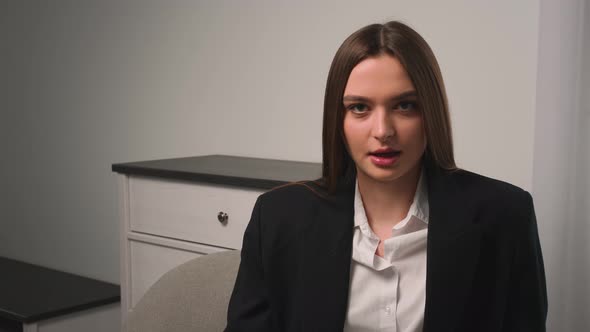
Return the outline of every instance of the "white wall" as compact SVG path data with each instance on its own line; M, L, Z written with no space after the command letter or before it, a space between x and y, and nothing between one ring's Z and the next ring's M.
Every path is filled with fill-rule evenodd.
M533 191L545 262L550 304L548 327L549 331L582 331L590 328L590 287L587 282L590 278L590 247L587 240L590 236L589 215L590 200L588 194L590 183L588 174L589 140L587 132L590 127L588 108L590 104L588 97L590 90L590 51L590 6L582 0L570 0L557 2L549 0L542 0L540 8L539 43L535 129L535 142L533 172Z
M9 136L7 133L9 128L8 124L11 118L10 115L9 110L14 104L6 98L2 98L3 100L0 113L0 188L5 188L8 184L8 178L7 174L9 170L7 159L8 160L11 154L8 150L11 145L7 141ZM6 49L8 45L7 15L4 11L0 11L0 49ZM0 220L6 220L7 216L7 202L8 190L0 190ZM0 73L7 73L10 67L8 63L9 60L5 52L0 52ZM8 80L0 80L0 91L7 91L9 84ZM0 232L0 242L4 239Z
M15 32L20 14L15 6L11 6L7 3L1 3L0 8L0 249L0 255L5 254L4 243L10 243L12 235L11 228L7 228L8 225L17 224L16 220L20 218L20 209L14 205L16 198L22 192L19 187L21 158L23 145L17 140L21 139L18 134L23 132L24 114L20 94L22 90L22 80L18 69L22 67L18 61L19 52L15 48L20 38ZM3 10L6 4L7 10ZM22 250L26 247L22 246Z
M115 178L109 169L112 163L216 153L319 162L321 158L321 113L327 71L336 49L346 36L366 24L399 18L415 27L430 43L439 59L449 94L458 166L504 180L533 191L548 271L559 271L561 258L558 249L568 230L558 227L554 221L559 212L551 210L550 187L543 177L562 167L561 159L544 159L546 146L561 157L555 137L563 144L567 139L554 133L552 109L567 108L574 65L554 69L552 47L566 46L567 54L560 53L562 65L575 56L575 39L562 38L577 30L572 20L583 0L569 0L558 17L560 5L547 0L507 1L372 1L371 6L357 1L228 1L49 1L13 1L0 3L1 23L7 25L0 47L7 43L16 56L11 59L0 57L1 85L12 87L11 98L0 98L1 124L2 154L0 202L0 254L108 281L118 282L118 222ZM555 299L554 316L565 317L559 307L565 300L559 296L563 282L554 272L549 272L550 294ZM534 115L539 106L543 115L540 120ZM562 126L557 129L565 136L569 132Z

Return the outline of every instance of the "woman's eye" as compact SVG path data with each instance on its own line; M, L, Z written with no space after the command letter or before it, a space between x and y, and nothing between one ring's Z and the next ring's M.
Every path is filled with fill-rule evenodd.
M405 102L401 102L395 107L400 109L403 111L411 111L416 110L417 106L418 105L414 102L406 101Z
M355 113L364 113L367 109L366 105L360 104L352 104L347 107L347 109Z

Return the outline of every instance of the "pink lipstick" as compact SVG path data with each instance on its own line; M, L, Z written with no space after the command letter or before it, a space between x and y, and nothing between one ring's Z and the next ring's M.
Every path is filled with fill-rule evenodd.
M381 166L381 167L393 165L399 158L401 151L396 150L389 148L385 148L383 149L379 149L369 153L371 161L377 166Z

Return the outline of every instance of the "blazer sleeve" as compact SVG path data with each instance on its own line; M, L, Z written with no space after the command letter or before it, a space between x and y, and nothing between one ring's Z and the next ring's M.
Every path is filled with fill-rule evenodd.
M241 253L241 260L235 284L228 307L226 332L251 331L271 331L271 313L267 289L264 278L264 272L261 255L261 197L259 197L254 206L250 221L244 233L243 242Z
M529 193L525 191L527 211L525 227L518 232L516 248L512 269L510 292L508 296L507 311L503 331L528 331L535 332L546 331L546 320L548 308L545 273L543 259L540 244L536 219L532 197Z

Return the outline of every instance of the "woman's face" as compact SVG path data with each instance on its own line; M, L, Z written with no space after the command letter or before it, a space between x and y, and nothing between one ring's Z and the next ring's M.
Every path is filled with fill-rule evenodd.
M417 98L414 87L404 68L396 58L389 55L382 55L365 59L354 67L349 77L344 93L343 101L345 112L343 128L348 150L356 165L358 178L365 177L381 182L393 182L406 176L417 176L421 159L426 147L426 140L422 114L417 104Z

